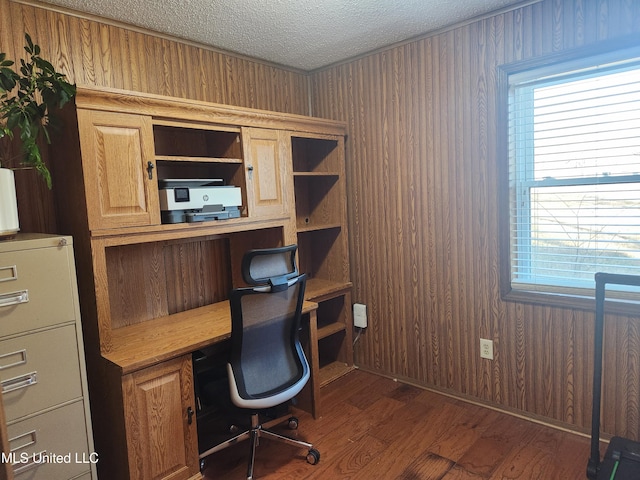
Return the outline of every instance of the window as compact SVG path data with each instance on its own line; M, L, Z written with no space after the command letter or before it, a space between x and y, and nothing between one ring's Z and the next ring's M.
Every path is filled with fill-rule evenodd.
M508 204L508 274L510 291L537 292L584 295L594 288L594 274L599 271L640 276L640 48L573 59L521 70L511 68L506 70L507 122L508 193L504 197Z

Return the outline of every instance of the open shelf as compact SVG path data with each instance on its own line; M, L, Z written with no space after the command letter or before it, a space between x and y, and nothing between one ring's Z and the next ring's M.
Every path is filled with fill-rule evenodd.
M333 175L320 175L308 176L294 176L294 185L296 208L296 224L298 229L312 227L316 225L341 224L344 216L344 204L341 200L341 190L340 177Z
M306 288L305 299L312 301L321 301L328 298L332 298L337 295L343 294L351 289L352 285L350 281L346 282L334 281L318 278L312 278L307 279Z
M241 159L234 158L230 159L224 158L184 157L156 156L157 177L159 180L168 179L220 179L226 185L240 187L243 193L243 204L246 205L245 184L244 171L242 167L243 163Z
M228 163L239 164L243 163L243 159L239 158L208 157L183 156L161 155L155 155L156 161L186 162L192 162L215 163Z
M294 172L294 178L298 177L302 178L307 177L312 177L310 178L317 177L338 177L340 176L339 172Z
M344 283L349 281L348 251L342 228L298 231L299 259L300 271L307 273L310 277L340 283Z
M344 163L344 141L342 137L325 135L292 135L291 139L297 235L300 271L307 273L309 277L305 298L317 303L317 341L319 385L323 386L350 371L353 367L351 292L346 216L346 193Z
M155 152L156 156L183 157L226 158L236 159L243 158L239 129L230 129L212 130L211 126L189 125L191 126L158 124L153 125Z
M340 143L336 137L300 137L292 136L293 168L294 172L307 172L320 173L337 172L341 171L342 165L342 153L338 147Z
M336 361L323 366L322 366L319 374L320 378L320 386L322 387L326 385L348 373L355 368L343 362Z
M342 228L342 224L334 223L332 224L315 224L317 225L298 227L296 232L300 233L317 232L325 230L338 229Z
M334 334L342 331L346 329L346 325L341 322L337 322L328 325L324 327L318 329L318 338L321 339L328 337Z
M318 331L329 332L335 333L342 330L345 330L344 326L347 325L350 318L350 313L351 305L346 304L344 294L337 294L318 303L318 318L317 323Z

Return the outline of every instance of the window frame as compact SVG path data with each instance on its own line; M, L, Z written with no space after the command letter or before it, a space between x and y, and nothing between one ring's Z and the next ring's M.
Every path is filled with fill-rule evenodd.
M640 52L640 35L635 34L618 39L611 40L592 45L498 66L497 71L497 152L498 204L499 286L502 300L513 302L538 304L576 309L594 310L595 289L580 289L573 292L569 289L556 289L552 287L533 290L515 289L511 287L511 260L509 168L509 82L510 76L527 73L532 70L544 71L545 68L552 68L561 63L570 71L572 63L583 63L586 58L606 57L608 62L629 58L629 51ZM640 303L635 301L620 299L607 299L608 311L615 313L639 315Z

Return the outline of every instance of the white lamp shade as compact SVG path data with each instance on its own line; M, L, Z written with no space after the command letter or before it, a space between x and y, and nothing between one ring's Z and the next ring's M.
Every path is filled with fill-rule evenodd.
M19 225L17 203L15 186L14 173L11 169L0 168L0 236L6 236L16 234L19 230Z

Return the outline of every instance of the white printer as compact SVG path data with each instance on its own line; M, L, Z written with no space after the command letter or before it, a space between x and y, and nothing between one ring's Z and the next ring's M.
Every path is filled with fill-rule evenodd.
M162 223L199 222L209 220L216 220L240 217L240 208L242 204L241 188L233 186L225 186L222 179L160 179L159 184L159 195Z

